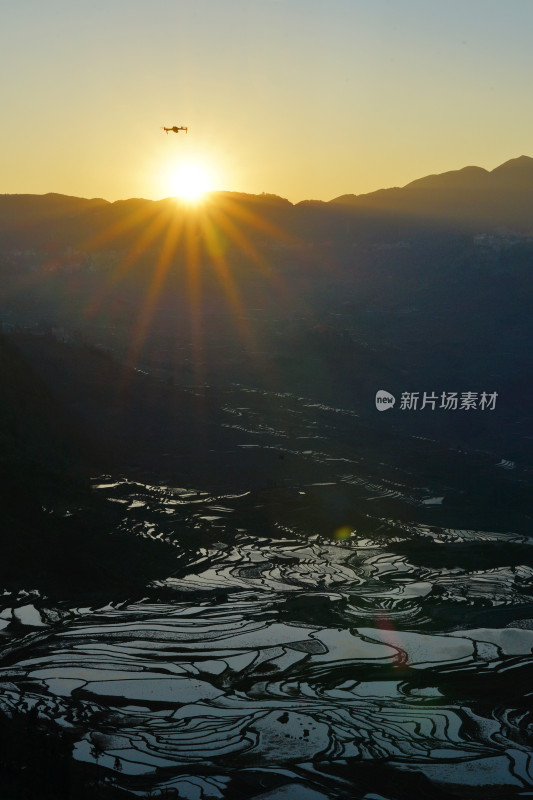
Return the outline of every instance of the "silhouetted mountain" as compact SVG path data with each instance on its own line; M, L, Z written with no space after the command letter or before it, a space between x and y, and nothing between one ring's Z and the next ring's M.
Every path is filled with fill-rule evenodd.
M299 390L324 400L368 409L375 385L387 382L398 391L408 382L428 381L441 388L475 383L490 388L514 387L507 401L507 422L523 414L516 388L530 369L533 239L526 234L533 225L533 159L524 156L507 162L491 172L473 167L419 179L404 187L329 202L307 201L293 205L278 196L217 192L197 209L171 199L157 201L134 199L112 203L51 195L0 196L0 257L2 322L8 330L22 328L72 343L102 346L127 365L139 397L119 414L95 396L96 388L119 384L110 361L94 370L87 355L77 363L68 347L55 366L42 338L32 344L33 366L47 365L40 378L68 404L94 417L83 422L90 429L97 419L104 441L122 437L118 450L135 463L130 434L154 392L132 368L156 373L173 387L204 383L219 387L233 380ZM139 424L140 436L160 443L176 421L158 407L161 424ZM184 409L180 426L189 412L185 397L175 407ZM475 427L456 434L474 436Z
M331 203L349 206L353 209L362 209L413 216L422 219L452 223L463 229L482 227L506 226L523 231L533 230L533 215L531 209L533 198L533 158L523 156L506 162L490 172L478 167L469 167L440 174L427 176L411 182L402 188L386 189L363 195L344 195L334 199Z
M284 236L289 240L317 243L329 239L377 241L391 236L424 235L434 228L472 232L484 231L503 226L522 232L533 230L533 159L523 156L504 163L490 172L476 166L416 179L402 188L384 189L364 195L343 195L329 202L305 201L295 205L275 195L251 195L233 192L213 192L201 209L191 208L170 198L158 201L138 199L109 202L99 199L86 200L54 194L42 195L0 195L0 248L44 248L51 256L64 247L91 251L105 246L117 249L134 247L159 248L163 245L168 225L179 219L193 230L207 217L216 230L229 220L252 242L272 241Z
M0 262L3 323L9 330L21 327L50 338L29 336L26 353L38 377L65 407L64 425L73 412L84 417L78 428L97 431L125 461L147 464L166 439L178 442L195 405L168 389L164 401L161 385L176 387L200 383L223 387L230 380L299 390L328 401L368 408L376 385L387 382L399 392L405 382L426 380L439 388L472 381L487 388L516 387L531 368L530 356L533 241L527 236L501 227L529 230L533 206L533 159L524 156L507 162L491 172L474 167L418 179L404 187L326 202L308 201L294 205L278 196L217 192L197 210L170 199L154 202L137 198L113 203L54 195L0 196ZM120 386L115 360L82 353L84 344L102 346L127 365L131 392L123 406L105 396L107 386ZM523 412L515 388L507 400L507 422ZM157 372L164 384L149 384L134 368ZM54 350L50 337L77 345ZM216 402L210 409L211 433L217 429ZM90 452L74 437L76 452ZM69 451L58 433L58 451ZM474 426L457 436L477 434ZM90 443L103 453L95 435ZM486 432L492 442L496 431Z

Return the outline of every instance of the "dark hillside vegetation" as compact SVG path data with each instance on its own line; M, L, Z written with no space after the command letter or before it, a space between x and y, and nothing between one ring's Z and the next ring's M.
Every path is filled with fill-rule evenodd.
M26 586L59 596L90 594L105 597L120 585L122 594L134 591L168 565L168 559L173 557L172 551L161 543L133 539L117 532L121 518L118 508L98 498L90 489L89 478L113 464L114 440L106 440L98 428L77 412L74 393L65 403L60 391L52 391L48 385L54 375L54 361L43 364L41 349L39 365L48 377L48 384L12 340L0 336L0 372L4 388L0 400L0 473L2 484L2 558L0 562L0 585L13 591ZM104 387L107 377L105 367L100 371L93 365L93 389ZM100 354L78 353L74 356L77 364L84 363L87 369L93 359L100 364ZM32 344L41 344L46 350L46 343L35 340ZM67 380L74 376L63 373Z

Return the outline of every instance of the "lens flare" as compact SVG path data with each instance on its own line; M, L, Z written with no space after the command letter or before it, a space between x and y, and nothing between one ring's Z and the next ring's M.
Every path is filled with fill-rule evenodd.
M333 534L333 538L337 541L341 541L350 537L354 531L353 527L347 526L341 526L335 530Z

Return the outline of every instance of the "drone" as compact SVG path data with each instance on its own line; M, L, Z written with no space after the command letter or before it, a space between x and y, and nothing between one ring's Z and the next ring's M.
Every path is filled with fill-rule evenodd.
M185 131L186 134L188 131L188 127L180 126L174 126L172 127L165 127L161 128L168 134L168 132L172 132L177 133L180 131Z

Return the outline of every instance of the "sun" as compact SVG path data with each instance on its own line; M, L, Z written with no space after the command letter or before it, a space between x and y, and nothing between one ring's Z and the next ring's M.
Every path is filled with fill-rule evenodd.
M212 176L205 165L195 162L187 162L178 166L173 172L170 177L170 187L173 194L178 197L191 202L197 202L201 200L206 193L212 190L213 186Z

